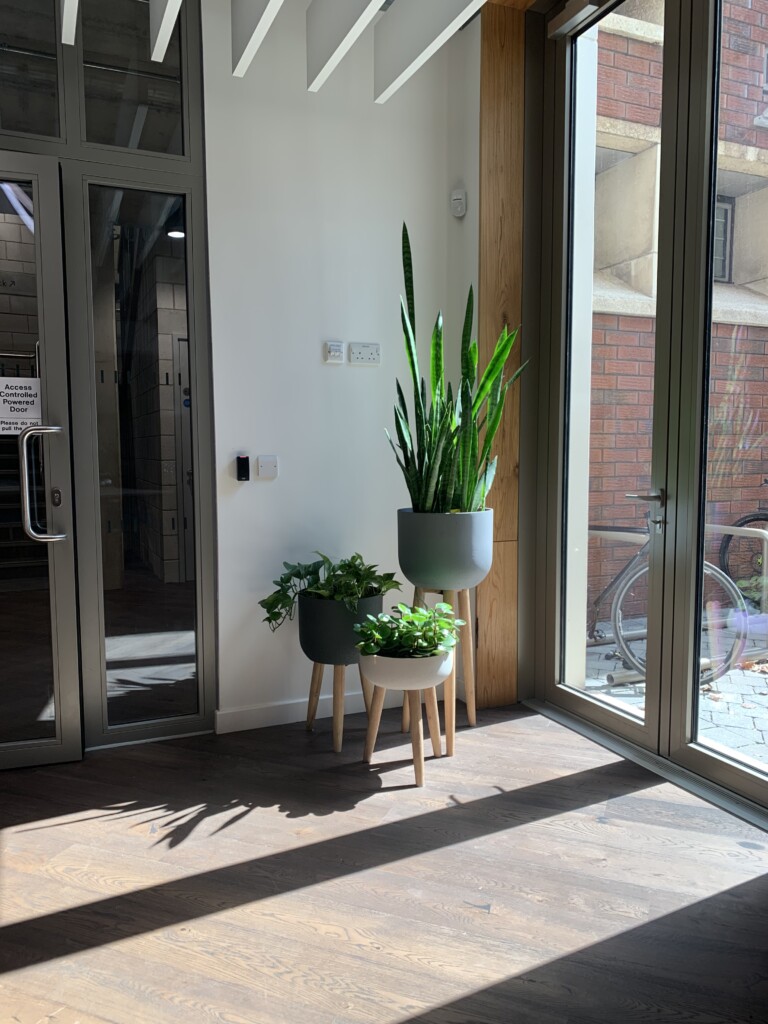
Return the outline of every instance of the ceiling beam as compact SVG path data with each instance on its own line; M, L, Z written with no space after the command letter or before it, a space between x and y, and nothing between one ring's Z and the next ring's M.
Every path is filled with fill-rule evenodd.
M384 103L420 68L483 6L484 0L409 0L393 5L374 27L374 71L375 99L377 103Z
M307 45L307 86L309 91L315 92L319 90L373 19L381 8L381 0L346 0L345 4L336 0L313 0L307 10L306 23Z
M62 33L62 44L74 45L76 36L78 9L78 0L60 0L61 25Z
M165 57L172 33L174 29L181 5L182 0L150 0L150 20L151 60L162 63Z
M232 44L233 76L243 77L265 37L284 0L231 0Z

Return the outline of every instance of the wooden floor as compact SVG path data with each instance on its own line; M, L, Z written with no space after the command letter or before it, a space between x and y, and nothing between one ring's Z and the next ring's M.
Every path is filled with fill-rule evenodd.
M413 789L408 740L398 730L399 715L387 711L372 767L362 765L363 716L347 718L344 754L332 755L328 719L309 737L300 726L115 749L70 766L3 773L0 777L1 855L0 1024L150 1024L214 1022L229 1024L529 1024L685 1022L757 1024L768 1021L768 836L542 717L519 710L481 713L478 729L459 731L456 758L426 761L426 788Z

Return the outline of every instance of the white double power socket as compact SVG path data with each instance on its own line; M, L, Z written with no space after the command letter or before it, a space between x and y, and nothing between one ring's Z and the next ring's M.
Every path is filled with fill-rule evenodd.
M381 356L380 345L377 343L349 343L349 363L353 365L380 365L381 361Z

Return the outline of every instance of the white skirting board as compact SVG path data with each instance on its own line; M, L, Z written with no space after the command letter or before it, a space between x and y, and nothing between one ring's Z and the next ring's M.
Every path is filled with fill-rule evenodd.
M304 698L266 703L253 706L215 711L215 732L219 734L256 729L270 726L296 723L306 721L307 707L307 697ZM362 693L359 689L345 694L345 713L350 714L365 711ZM317 715L318 719L332 717L332 693L321 694ZM402 704L402 694L392 690L387 696L384 707L394 707Z

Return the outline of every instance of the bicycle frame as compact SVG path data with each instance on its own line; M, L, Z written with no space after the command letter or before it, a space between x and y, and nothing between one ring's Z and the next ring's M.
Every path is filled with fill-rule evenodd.
M597 624L599 616L599 611L604 601L621 583L624 579L647 554L650 541L650 535L649 530L629 527L591 526L588 529L589 535L608 540L613 539L620 543L643 543L639 549L593 601L590 607L590 611L587 623L587 637L591 640L597 639Z

